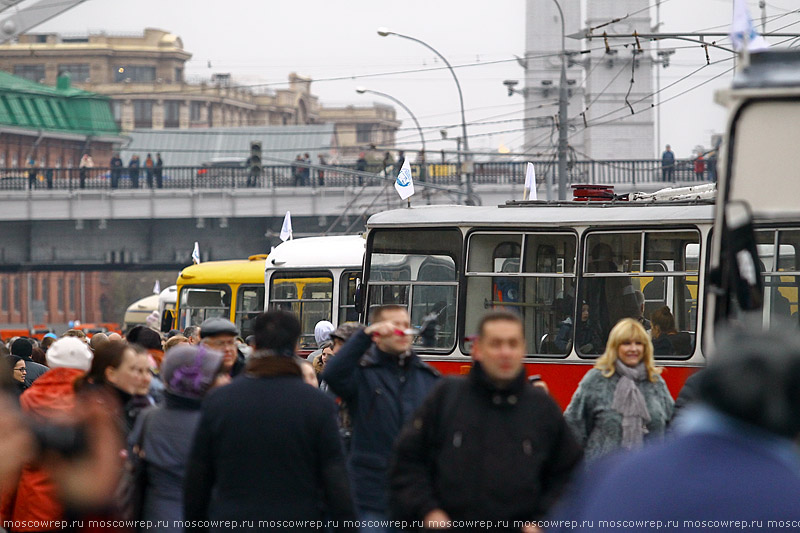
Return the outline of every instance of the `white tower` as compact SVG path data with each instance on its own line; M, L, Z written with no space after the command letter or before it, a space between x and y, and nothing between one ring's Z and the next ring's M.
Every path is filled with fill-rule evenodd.
M653 102L653 66L649 42L643 39L638 40L642 51L632 39L608 39L611 53L604 53L600 50L591 53L591 73L586 81L587 120L590 125L584 132L585 152L594 159L654 159L655 114L651 106ZM595 49L603 46L602 33L615 34L651 33L651 20L647 0L592 0L587 2L586 28L591 28L629 14L624 20L593 32L597 37L588 42L587 46ZM637 113L632 114L626 102L626 99Z
M524 152L531 154L546 153L555 157L558 141L557 123L562 44L561 21L557 8L553 0L527 0L526 11L526 30L525 87L520 89L525 97L525 125ZM579 64L586 56L572 54L567 71L570 91L568 114L570 118L569 146L583 153L583 136L580 132L582 121L578 116L583 109L583 70ZM566 36L581 30L580 2L576 0L558 0L563 10ZM566 38L566 51L578 51L581 41Z

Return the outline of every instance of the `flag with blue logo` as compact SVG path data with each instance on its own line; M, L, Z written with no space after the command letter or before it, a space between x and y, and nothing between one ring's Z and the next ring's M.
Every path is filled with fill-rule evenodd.
M415 193L412 175L408 158L406 158L398 175L394 187L402 199L405 200L412 196Z
M198 264L201 262L200 258L200 254L199 245L197 241L194 244L193 253L192 251L191 257L194 264Z
M733 13L733 18L730 35L734 50L741 51L746 47L748 52L753 52L766 49L770 46L765 39L756 31L745 0L734 0Z

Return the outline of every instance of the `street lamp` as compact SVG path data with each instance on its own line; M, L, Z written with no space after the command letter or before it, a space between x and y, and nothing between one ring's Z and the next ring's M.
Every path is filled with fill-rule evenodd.
M559 131L558 154L558 198L560 202L566 200L567 173L567 141L568 121L567 114L568 96L566 68L567 56L565 42L566 37L564 15L558 0L553 0L558 10L561 20L561 31L562 35L561 52L561 74L559 92Z
M422 148L422 152L425 153L425 141L422 129L417 119L410 109L398 99L388 94L373 90L368 89L360 86L355 89L358 94L362 94L369 93L381 96L391 100L403 108L412 118L418 130L421 140Z
M450 71L456 84L458 92L460 104L463 145L465 152L469 152L465 115L465 111L462 91L458 79L454 70L447 59L439 52L429 44L419 39L413 37L388 30L387 28L382 27L377 30L378 35L384 37L393 35L416 42L424 46L436 54L446 65ZM465 180L466 194L468 202L472 200L472 184L468 173Z

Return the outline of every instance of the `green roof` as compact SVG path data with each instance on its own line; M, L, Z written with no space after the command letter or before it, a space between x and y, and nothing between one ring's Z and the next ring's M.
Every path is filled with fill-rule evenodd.
M7 125L29 129L54 131L85 135L119 135L119 130L114 120L109 99L101 95L73 88L61 89L37 83L0 71L0 125Z

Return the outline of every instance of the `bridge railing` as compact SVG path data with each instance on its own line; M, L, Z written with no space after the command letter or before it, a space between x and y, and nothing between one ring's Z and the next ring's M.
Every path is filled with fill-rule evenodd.
M320 166L274 165L264 166L258 175L251 176L248 167L164 167L160 169L100 168L0 168L0 190L91 190L159 188L170 189L218 189L290 187L338 187L362 185L383 185L387 176L394 177L394 168L382 169L379 163L359 171L355 165ZM704 173L695 173L693 160L676 160L674 168L664 168L659 160L585 160L571 161L568 165L568 183L613 184L663 183L701 181L714 181L716 169L707 162ZM521 184L525 181L527 162L490 161L473 163L471 178L474 184ZM423 165L411 164L414 181L457 187L461 181L458 165L451 163L428 163ZM533 161L538 182L558 183L558 166L554 159Z

